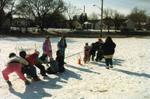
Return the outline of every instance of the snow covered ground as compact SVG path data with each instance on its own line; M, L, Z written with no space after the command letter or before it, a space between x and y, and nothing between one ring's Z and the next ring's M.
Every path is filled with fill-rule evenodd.
M30 86L25 86L23 82L14 74L10 74L10 79L13 84L13 89L9 89L2 77L2 74L0 73L0 99L150 99L150 38L148 37L146 38L112 38L117 45L116 50L114 57L114 68L109 70L105 69L104 59L103 61L98 63L96 62L91 62L87 64L79 65L78 66L77 61L78 57L83 57L83 47L86 42L91 43L96 41L98 39L90 38L85 39L81 38L67 38L67 42L68 46L66 52L66 60L67 64L65 65L66 71L65 73L56 75L49 75L49 78L45 79L40 78L43 80L39 82L32 82ZM7 37L5 38L0 38L0 71L4 68L8 58L8 54L11 52L16 52L18 53L20 49L25 49L28 53L32 53L36 47L42 53L42 43L44 40L44 38L21 38ZM57 43L60 38L52 38L53 55L55 58L55 54L57 47Z

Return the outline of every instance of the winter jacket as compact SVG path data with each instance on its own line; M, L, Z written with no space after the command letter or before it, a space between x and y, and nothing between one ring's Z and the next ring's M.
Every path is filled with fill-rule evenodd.
M52 51L51 42L47 40L43 43L43 52L49 53L49 51Z
M30 64L35 65L36 63L37 58L38 60L38 53L34 53L32 54L27 56L26 59Z
M65 49L67 47L66 40L64 39L59 41L57 47L58 45L58 49Z
M84 48L84 52L85 56L87 53L89 55L91 47L89 46L85 46Z
M8 62L8 64L11 63L19 63L23 65L28 65L29 64L28 61L27 61L21 57L16 56L11 58L10 58Z
M113 55L115 51L116 44L113 42L105 42L102 47L103 53L105 55Z
M50 62L50 66L47 70L47 73L52 74L57 74L55 73L59 72L58 62L55 60L51 60Z

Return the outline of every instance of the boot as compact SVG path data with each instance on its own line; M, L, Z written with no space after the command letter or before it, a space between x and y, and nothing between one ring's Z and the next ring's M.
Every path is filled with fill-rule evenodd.
M106 69L109 69L109 66L106 66Z
M12 87L12 83L8 80L9 81L6 81L9 87Z
M113 68L112 64L110 67L111 68Z

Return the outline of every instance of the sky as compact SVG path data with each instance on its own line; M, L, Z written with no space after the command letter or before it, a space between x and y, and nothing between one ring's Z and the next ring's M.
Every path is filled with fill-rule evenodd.
M133 8L138 7L139 9L146 10L146 12L149 16L150 14L150 0L104 0L104 8L110 8L116 10L121 13L125 15L129 14L131 12ZM96 13L100 13L101 1L102 0L64 0L65 2L69 2L73 5L81 9L82 12L84 8L84 4L85 6L85 10L88 15L92 13L92 12ZM97 5L97 7L92 6L94 5Z

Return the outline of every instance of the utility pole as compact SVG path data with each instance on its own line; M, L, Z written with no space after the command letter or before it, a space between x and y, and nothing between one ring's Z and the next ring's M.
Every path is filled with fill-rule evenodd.
M85 12L85 4L84 6L84 14Z
M102 37L103 29L103 0L101 0L101 27L100 25L101 30L100 37Z

